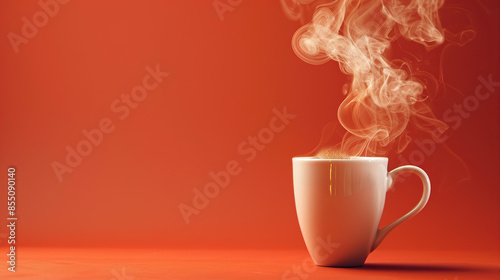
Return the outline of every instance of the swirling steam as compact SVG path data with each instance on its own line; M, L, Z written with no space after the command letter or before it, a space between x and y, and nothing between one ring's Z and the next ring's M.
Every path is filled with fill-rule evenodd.
M444 36L438 15L438 9L444 4L444 0L339 0L321 4L311 0L282 0L282 5L288 17L294 20L304 20L304 11L314 3L315 8L312 20L298 29L292 39L292 47L297 56L308 63L318 65L333 60L338 62L342 72L352 76L352 82L346 91L346 95L337 112L339 122L346 131L342 141L336 148L339 153L329 153L324 157L361 156L385 155L391 150L401 152L412 141L406 129L410 122L420 130L432 133L434 131L442 132L447 129L447 125L435 117L430 108L424 95L425 87L412 73L408 65L398 65L386 56L392 42L401 37L422 45L429 50L444 42Z

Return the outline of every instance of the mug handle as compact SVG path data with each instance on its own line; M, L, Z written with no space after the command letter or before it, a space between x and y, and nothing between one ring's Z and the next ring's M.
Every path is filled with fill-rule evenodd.
M423 192L422 197L418 204L410 211L392 223L382 229L378 229L373 245L370 252L376 249L387 235L391 231L397 226L404 221L414 216L420 212L425 206L429 199L430 194L431 190L431 186L429 178L425 171L418 167L410 165L406 165L394 169L388 173L388 186L386 191L392 187L394 182L394 178L402 173L409 172L416 174L421 180L423 184Z

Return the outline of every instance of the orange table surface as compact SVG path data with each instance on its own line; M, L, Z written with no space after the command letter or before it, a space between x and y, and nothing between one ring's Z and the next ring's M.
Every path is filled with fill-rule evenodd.
M17 253L16 273L8 271L6 265L0 272L0 279L97 279L120 280L159 279L288 279L292 280L313 279L445 279L451 280L474 279L500 279L500 256L498 252L471 251L394 251L378 250L372 253L363 267L355 268L333 268L312 266L311 260L305 250L178 250L156 249L118 249L68 248L20 248Z

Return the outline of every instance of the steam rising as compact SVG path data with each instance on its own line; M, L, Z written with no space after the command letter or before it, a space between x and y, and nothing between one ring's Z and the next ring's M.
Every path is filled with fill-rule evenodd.
M305 62L316 65L322 64L332 60L339 62L341 71L352 76L352 83L346 91L346 97L338 109L338 118L340 123L347 131L339 148L339 153L355 156L365 156L384 155L391 149L401 152L409 143L411 139L408 134L407 127L410 121L419 129L431 133L435 131L441 132L447 129L447 125L436 118L427 104L424 94L425 86L414 77L408 67L398 66L386 56L392 42L401 37L418 43L430 49L444 42L444 37L437 10L444 4L444 0L338 0L325 4L317 5L312 20L298 29L292 39L293 50ZM304 19L304 11L312 3L318 1L306 0L282 0L283 7L288 17L295 20Z

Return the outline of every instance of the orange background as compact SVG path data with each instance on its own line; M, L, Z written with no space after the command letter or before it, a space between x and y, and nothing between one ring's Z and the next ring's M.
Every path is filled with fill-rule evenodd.
M308 65L296 57L291 48L291 37L300 24L286 19L278 1L245 1L224 14L222 22L210 1L72 1L60 6L60 10L16 53L7 36L11 32L21 35L24 16L30 19L41 9L37 1L11 1L0 1L0 96L0 165L5 177L9 166L16 166L19 246L65 246L199 248L304 248L295 212L290 157L310 151L318 143L324 124L333 120L342 98L341 88L349 80L334 62L319 66ZM445 145L439 144L421 165L431 177L433 189L429 203L421 213L392 232L378 249L485 249L498 251L500 247L499 194L499 86L454 130L450 128ZM462 1L447 2L441 12L443 26L455 33L469 26L476 30L476 39L462 47L451 46L442 54L443 48L434 49L422 63L430 72L438 72L441 58L445 84L432 106L439 118L455 104L461 104L480 84L478 76L499 81L499 1ZM238 161L242 170L210 203L186 224L178 208L181 203L192 205L193 188L202 189L211 179L208 172L224 170L228 161ZM64 163L68 145L74 149L85 137L81 130L97 129L102 118L109 118L115 127L71 173L65 173L60 183L51 165L55 161ZM110 108L113 101L142 83L148 65L154 69L158 63L161 71L171 73L123 120ZM274 109L283 110L297 116L250 161L237 150L240 144L269 125ZM421 194L420 183L412 176L395 187L396 192L389 192L382 224L386 224L400 216L416 204ZM5 187L0 193L1 222L7 217ZM390 169L403 164L396 155L390 155ZM417 147L413 144L402 154L407 159ZM0 247L5 245L5 235L0 235ZM426 139L425 135L413 135L417 139ZM0 234L6 234L6 227L0 227Z

